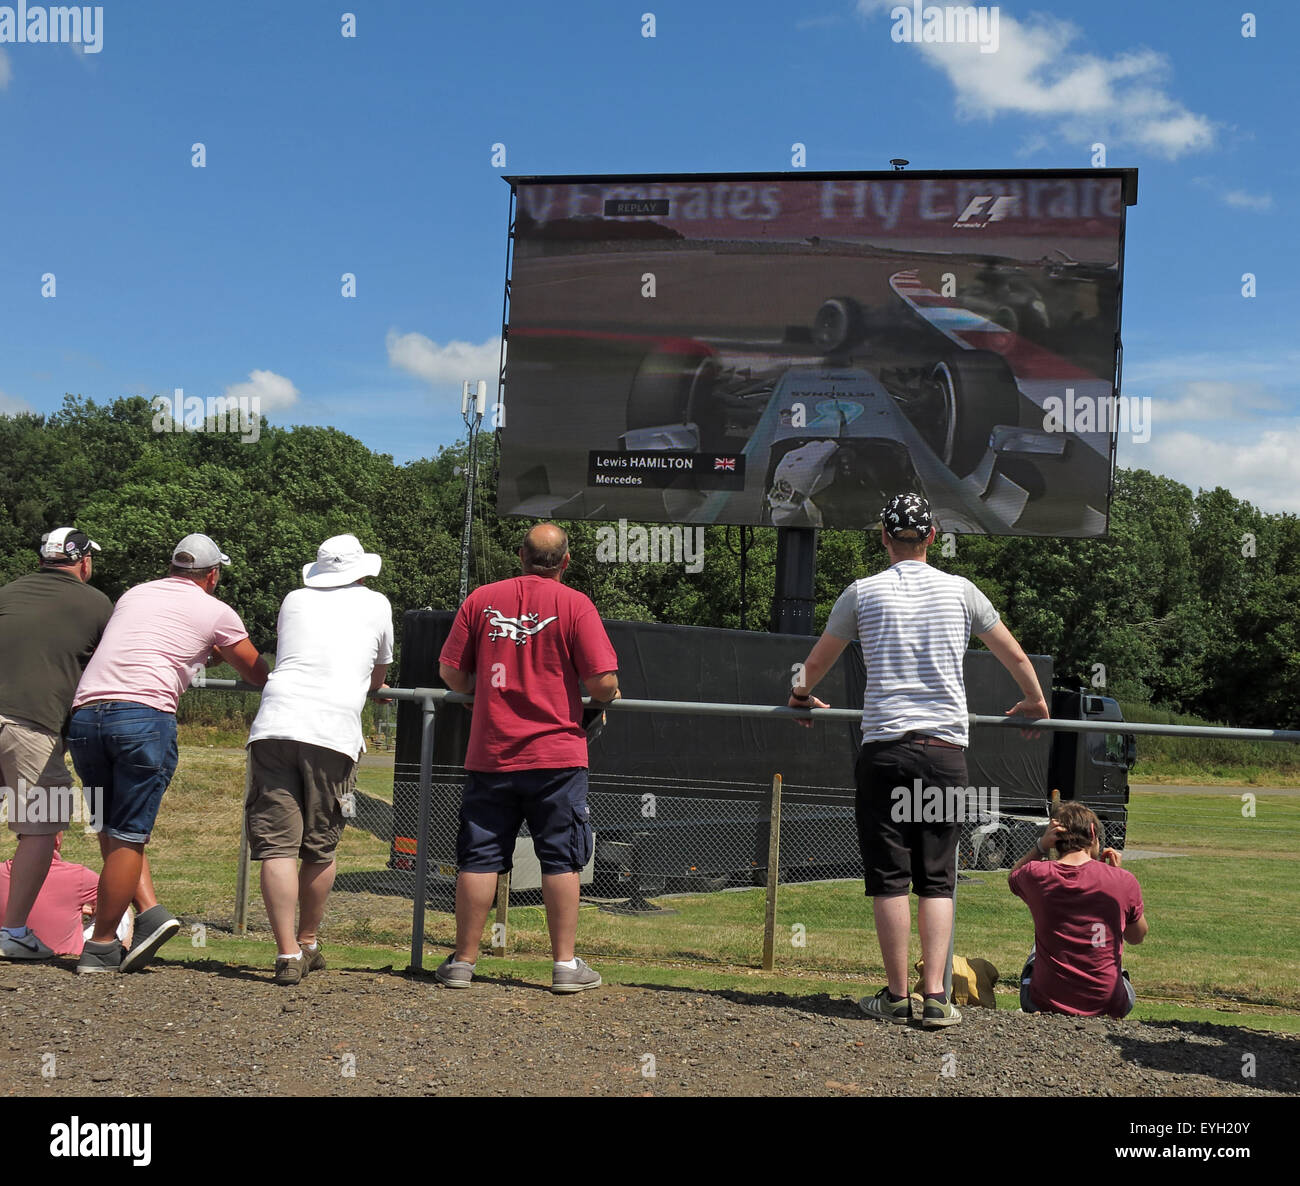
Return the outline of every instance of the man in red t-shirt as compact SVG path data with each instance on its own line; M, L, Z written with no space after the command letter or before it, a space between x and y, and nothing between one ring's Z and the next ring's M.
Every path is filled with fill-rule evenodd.
M440 655L439 675L452 691L475 694L457 848L457 949L434 973L446 987L468 988L487 917L494 899L498 873L509 871L520 822L526 818L539 862L554 963L552 991L567 994L601 985L600 975L574 956L581 872L591 858L593 841L587 802L587 745L581 696L584 687L595 705L618 699L617 656L591 600L561 583L570 559L566 534L554 524L540 524L529 531L518 551L523 575L478 588L462 604Z
M1021 976L1021 1002L1024 1012L1055 1012L1073 1015L1124 1017L1131 1011L1136 995L1121 963L1123 942L1141 943L1148 931L1140 888L1135 876L1120 867L1120 853L1100 845L1100 820L1083 804L1065 802L1034 847L1019 860L1007 879L1010 890L1028 904L1035 924L1035 946ZM1054 846L1059 859L1046 859Z

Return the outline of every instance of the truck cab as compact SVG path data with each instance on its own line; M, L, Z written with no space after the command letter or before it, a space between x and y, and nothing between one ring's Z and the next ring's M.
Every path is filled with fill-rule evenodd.
M1063 800L1077 800L1092 808L1105 826L1107 846L1122 850L1126 839L1126 809L1129 799L1129 772L1136 759L1136 743L1133 734L1124 734L1118 726L1115 732L1060 733L1055 736L1050 773L1051 786L1059 789ZM1058 689L1052 692L1052 716L1058 718L1086 721L1123 722L1123 714L1114 698L1092 693L1085 689L1071 691Z

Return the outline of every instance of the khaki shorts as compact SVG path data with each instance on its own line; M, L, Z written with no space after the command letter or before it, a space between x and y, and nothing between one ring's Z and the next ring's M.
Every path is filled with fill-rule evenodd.
M324 747L286 739L260 739L249 744L250 787L244 810L252 860L287 858L316 863L331 862L344 828L343 796L349 791L356 763L351 757Z
M7 816L10 830L20 835L51 835L65 830L73 818L80 818L80 793L72 789L73 780L65 765L62 737L32 722L0 714L0 800Z

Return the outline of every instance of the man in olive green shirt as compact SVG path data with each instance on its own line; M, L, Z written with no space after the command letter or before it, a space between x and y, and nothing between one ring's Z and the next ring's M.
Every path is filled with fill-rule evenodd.
M0 589L0 653L5 656L0 672L0 791L8 809L9 828L19 836L0 938L0 954L11 960L49 959L52 950L27 927L27 919L49 871L57 835L70 823L74 794L64 759L64 732L69 710L82 673L102 635L114 607L106 595L88 585L98 544L71 527L62 527L42 537L40 570L20 577Z

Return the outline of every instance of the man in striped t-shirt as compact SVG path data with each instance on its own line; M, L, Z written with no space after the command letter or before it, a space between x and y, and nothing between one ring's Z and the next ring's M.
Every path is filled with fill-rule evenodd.
M943 982L953 923L955 856L961 822L948 817L956 797L943 795L942 820L914 818L918 799L912 787L964 787L967 783L968 712L961 663L971 635L978 635L1015 679L1024 697L1007 712L1037 720L1049 717L1048 707L1032 665L987 598L968 580L930 568L925 556L936 532L928 501L915 493L896 495L883 510L881 538L892 566L849 586L834 605L823 634L807 658L791 692L790 705L801 709L830 707L810 694L851 640L860 641L866 669L861 748L856 765L856 814L867 892L870 897L889 986L859 1003L867 1015L905 1025L912 1018L907 982L911 921L909 884L918 897L918 922L924 966L923 1027L936 1028L960 1023L960 1013L946 998Z

